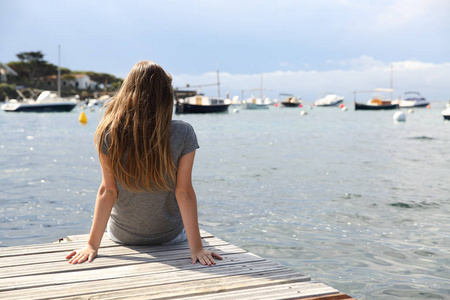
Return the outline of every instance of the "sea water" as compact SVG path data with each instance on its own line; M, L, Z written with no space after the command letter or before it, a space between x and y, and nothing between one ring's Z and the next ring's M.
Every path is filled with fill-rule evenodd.
M393 119L394 111L343 111L336 107L294 108L272 107L268 110L242 110L223 114L187 115L174 115L174 119L181 119L193 125L200 145L194 162L193 180L198 199L200 227L229 242L263 257L278 262L359 299L450 299L450 122L444 122L441 112L445 107L445 101L431 102L431 109L422 108L406 114L406 122L396 123ZM98 157L93 143L94 133L99 120L99 111L85 111L89 121L84 125L78 122L81 107L69 113L0 113L0 246L8 246L52 242L69 235L89 233L96 195L101 179Z

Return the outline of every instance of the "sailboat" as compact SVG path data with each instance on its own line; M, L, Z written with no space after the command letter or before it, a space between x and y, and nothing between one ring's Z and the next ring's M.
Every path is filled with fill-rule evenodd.
M390 80L390 88L378 88L372 91L364 91L354 92L354 100L355 110L384 110L399 109L399 103L393 103L392 99L393 87L393 74L392 76L393 71L391 65ZM372 93L374 92L390 92L390 99L388 100L384 99L381 95L375 95L365 103L360 103L356 102L356 93Z
M241 105L242 109L267 109L269 108L270 100L269 98L263 99L263 93L262 95L263 85L263 76L261 73L261 81L259 90L260 92L260 98L256 98L252 95L249 99L243 100L242 99ZM251 90L255 90L257 89L253 89Z
M175 111L176 114L199 113L214 113L227 112L229 107L231 103L231 99L225 99L220 97L220 88L219 71L217 68L217 83L195 86L188 86L191 87L196 87L200 88L206 86L218 85L218 97L212 97L206 96L199 92L195 95L181 99L176 98Z
M73 110L77 105L77 98L65 99L61 97L61 78L59 62L59 57L58 60L58 94L50 91L42 91L36 99L33 89L16 90L19 95L19 99L13 99L8 101L0 107L4 112L69 112ZM24 96L23 91L28 90L32 96L32 98L28 98ZM58 45L58 58L59 56L60 48Z

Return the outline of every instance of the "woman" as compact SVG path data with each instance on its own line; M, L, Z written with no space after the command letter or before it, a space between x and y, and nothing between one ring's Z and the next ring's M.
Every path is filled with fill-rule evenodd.
M222 259L217 253L203 250L198 224L196 196L192 185L191 176L195 153L198 145L194 129L188 124L181 121L172 121L173 99L172 79L158 64L148 61L141 61L133 67L116 95L108 105L95 134L95 140L99 155L102 172L102 180L97 196L94 217L88 241L85 247L66 256L70 263L75 264L93 260L97 254L106 226L111 239L119 243L137 245L152 245L172 243L188 240L193 265L198 261L204 265L216 264L214 258Z

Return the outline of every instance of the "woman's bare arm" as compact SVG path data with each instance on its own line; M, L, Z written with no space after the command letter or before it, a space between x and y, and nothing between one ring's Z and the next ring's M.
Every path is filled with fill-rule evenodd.
M105 155L100 153L100 161L102 172L102 181L97 196L93 221L88 241L85 247L79 250L75 250L66 256L66 259L70 259L68 262L74 264L81 263L87 260L91 262L97 254L113 206L117 197L117 186L112 172L111 171L111 160Z
M192 171L195 154L195 151L194 151L182 157L179 161L177 172L177 181L175 193L176 197L181 213L186 232L191 253L192 263L195 264L197 260L204 265L216 264L214 258L221 260L221 256L215 252L207 251L203 249L199 230L197 210L197 202L195 192L192 185Z

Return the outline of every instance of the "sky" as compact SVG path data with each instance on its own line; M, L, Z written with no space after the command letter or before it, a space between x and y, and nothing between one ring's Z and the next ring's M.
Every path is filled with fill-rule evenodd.
M198 0L176 1L58 0L0 0L0 63L17 61L16 53L42 50L46 61L58 65L58 45L60 45L60 65L74 71L91 71L111 74L124 78L135 63L141 60L154 60L173 76L173 85L180 89L190 86L201 86L201 92L216 97L218 92L217 86L207 86L216 82L219 69L221 97L227 92L232 96L248 98L253 94L258 97L262 89L264 97L281 98L280 93L289 93L313 102L322 92L332 92L353 100L353 91L363 91L389 87L392 66L394 97L400 96L406 91L418 91L429 100L450 100L450 0L259 0ZM371 95L359 95L368 99Z

